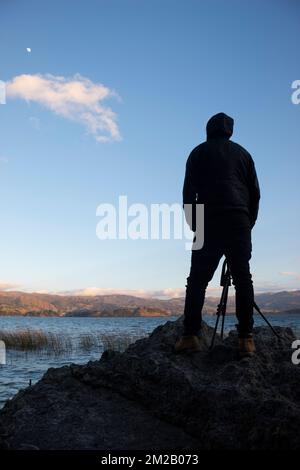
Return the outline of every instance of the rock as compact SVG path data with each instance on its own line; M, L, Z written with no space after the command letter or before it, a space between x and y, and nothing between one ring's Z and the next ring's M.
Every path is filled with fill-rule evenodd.
M17 450L40 450L37 446L25 443L23 443L19 446L21 447Z
M176 338L183 332L182 317L156 328L148 338L138 340L123 353L106 351L99 360L82 366L76 365L49 370L38 383L17 394L0 412L0 429L6 429L1 445L17 450L26 443L27 448L50 449L100 449L104 450L127 449L157 450L162 449L185 450L198 449L298 449L300 445L299 429L300 423L300 367L291 363L291 344L295 338L291 329L276 327L282 338L278 340L267 326L254 329L258 354L253 358L238 359L236 351L237 335L232 331L223 343L217 336L215 350L208 352L213 330L204 323L201 338L202 351L195 353L174 354L173 349Z

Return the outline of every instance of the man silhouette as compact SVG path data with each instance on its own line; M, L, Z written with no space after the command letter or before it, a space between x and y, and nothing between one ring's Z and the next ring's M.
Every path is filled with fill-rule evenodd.
M241 146L229 139L232 135L234 120L222 112L209 119L206 127L207 135L207 140L193 149L187 160L183 192L183 205L190 204L195 209L195 203L204 204L204 243L201 249L192 251L190 273L187 279L184 315L184 329L183 336L176 341L175 348L176 353L187 350L196 351L200 349L199 335L201 330L202 312L205 296L206 287L212 278L222 256L225 255L230 268L236 293L236 314L238 322L237 327L239 338L239 352L241 356L249 356L254 354L255 347L252 335L253 325L253 312L254 296L252 278L249 265L252 250L251 231L257 219L260 196L260 190L254 163L250 154ZM195 231L195 210L193 210L193 220L187 220L192 230Z

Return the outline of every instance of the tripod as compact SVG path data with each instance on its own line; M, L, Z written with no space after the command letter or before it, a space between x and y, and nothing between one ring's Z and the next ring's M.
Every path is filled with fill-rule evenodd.
M221 339L223 339L224 333L224 327L226 311L228 296L229 287L231 286L231 273L226 259L225 259L222 266L220 284L223 288L219 304L218 305L216 314L217 316L211 343L210 348L211 350L213 348L220 318L222 316L221 331ZM255 302L254 302L253 306L263 319L270 328L276 337L277 336L280 340L280 336L275 330L269 321L261 311Z

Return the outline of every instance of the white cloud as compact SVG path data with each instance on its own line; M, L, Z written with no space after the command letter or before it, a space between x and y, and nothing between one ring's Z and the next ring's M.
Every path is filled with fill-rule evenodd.
M87 288L83 288L66 291L60 292L61 294L68 295L94 296L99 295L113 295L117 294L132 295L137 295L138 291L134 290L130 291L122 289L105 288L91 287L85 287Z
M286 272L280 272L281 275L285 276L290 277L296 280L300 280L300 273L296 272L288 271L284 271Z
M36 290L15 284L0 281L0 292L15 290L30 293L57 295L81 296L124 295L132 296L149 299L154 298L164 300L180 298L184 298L185 294L185 289L181 288L169 288L158 290L134 289L101 288L97 287L90 287L78 289L74 289L62 291L43 289ZM256 294L265 293L276 293L284 290L293 291L297 289L282 284L262 283L254 284ZM206 298L220 298L222 287L208 287L206 293ZM235 292L234 288L229 289L229 297L234 296Z
M98 142L103 142L116 140L120 140L121 138L117 122L117 115L107 106L102 103L105 99L113 97L119 98L116 92L99 83L94 83L87 78L77 74L70 78L48 74L43 75L39 74L34 75L24 74L15 77L6 83L6 93L8 98L16 98L23 99L29 102L33 101L42 105L49 109L58 115L70 120L78 122L84 125L88 132L93 135Z
M126 289L108 288L90 287L86 288L65 291L56 292L62 295L80 295L85 296L108 295L124 295L140 297L145 298L157 298L166 299L182 297L184 296L185 290L181 288L169 288L158 290L134 289Z
M62 295L80 295L85 296L108 295L125 295L146 298L171 299L176 298L183 298L185 295L185 288L167 288L154 290L138 289L126 289L108 288L90 287L65 291L55 292ZM207 296L214 296L218 297L221 293L221 287L207 287ZM232 290L232 294L234 294L234 290Z
M0 291L6 291L15 290L21 287L20 285L7 282L3 281L0 281Z
M128 295L140 297L152 297L151 292L143 289L123 289L111 288L89 287L78 289L60 292L60 294L67 295L79 295L86 296L107 295Z
M185 294L185 289L181 288L167 288L163 289L150 291L148 291L148 296L156 298L166 299L183 297Z

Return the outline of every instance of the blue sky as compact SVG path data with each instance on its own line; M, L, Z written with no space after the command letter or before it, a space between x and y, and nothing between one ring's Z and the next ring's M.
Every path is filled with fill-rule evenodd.
M71 110L62 103L49 105L43 98L27 100L21 81L14 96L7 96L6 105L0 105L1 134L0 145L0 188L1 242L0 287L39 291L101 292L106 289L158 292L167 288L170 295L182 294L189 268L190 253L185 250L183 241L118 240L102 241L96 237L96 207L103 202L117 204L119 195L127 195L129 204L137 202L147 204L180 202L186 158L193 147L205 139L205 123L212 114L223 110L235 119L234 140L245 146L254 158L261 187L261 208L253 236L252 270L257 291L300 288L299 196L300 144L299 140L300 106L291 103L292 82L300 78L298 49L300 8L296 1L168 1L89 0L81 1L2 1L0 5L0 79L8 83L23 75L43 77L43 86L57 86L56 76L64 83L71 83L76 74L84 77L94 93L105 89L109 92L98 115L93 101L86 118L85 102ZM103 130L94 127L108 118L109 107L113 112L112 122ZM219 283L219 270L211 283L212 293ZM109 141L100 141L104 133Z

